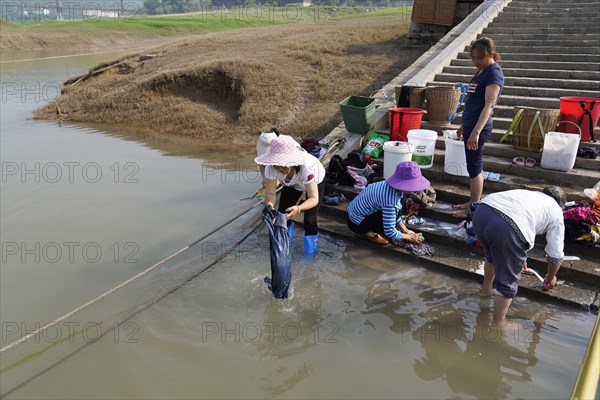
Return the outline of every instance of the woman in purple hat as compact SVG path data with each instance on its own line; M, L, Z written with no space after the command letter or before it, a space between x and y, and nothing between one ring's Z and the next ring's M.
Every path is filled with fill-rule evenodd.
M422 242L422 238L414 232L406 228L403 222L397 223L397 218L402 207L401 200L406 194L424 190L430 186L430 182L422 176L419 165L413 161L398 163L394 174L386 180L368 185L348 206L348 227L354 232L361 235L366 239L374 243L382 245L388 244L390 240L395 243L404 240L417 244Z
M291 220L297 213L304 212L304 227L305 231L304 242L305 255L314 255L317 250L318 229L317 220L317 215L324 191L325 168L317 158L303 150L291 136L281 135L271 140L269 152L256 158L255 162L260 165L264 165L265 201L265 207L273 208L276 198L276 190L279 183L283 185L278 210L288 215L288 230L291 242L293 236L294 226ZM299 198L306 191L307 199L297 206Z

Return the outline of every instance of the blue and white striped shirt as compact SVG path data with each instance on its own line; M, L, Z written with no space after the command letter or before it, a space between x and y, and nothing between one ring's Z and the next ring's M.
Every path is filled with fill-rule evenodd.
M392 187L385 181L382 181L368 185L349 205L348 212L350 220L358 225L363 221L366 216L373 214L381 210L383 215L383 219L384 235L392 240L401 240L402 234L396 227L397 216L402 207L401 200L404 196L402 192L397 190Z

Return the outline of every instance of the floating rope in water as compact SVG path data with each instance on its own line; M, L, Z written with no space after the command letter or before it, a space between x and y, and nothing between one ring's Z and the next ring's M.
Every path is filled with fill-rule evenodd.
M261 200L248 209L244 211L195 241L175 252L144 270L128 279L122 283L69 312L49 323L28 334L6 346L0 349L0 354L23 343L42 332L66 319L120 289L180 254L188 250L200 242L234 221L264 202ZM237 244L229 251L231 251L239 244ZM205 270L214 264L214 263L205 269ZM219 258L217 262L221 259Z

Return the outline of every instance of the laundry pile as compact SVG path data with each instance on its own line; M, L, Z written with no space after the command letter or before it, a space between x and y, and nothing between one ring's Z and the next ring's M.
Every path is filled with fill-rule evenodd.
M587 201L569 203L563 214L565 227L565 242L583 242L590 246L596 246L600 244L600 182L592 189L586 189L585 193L595 202L591 206Z

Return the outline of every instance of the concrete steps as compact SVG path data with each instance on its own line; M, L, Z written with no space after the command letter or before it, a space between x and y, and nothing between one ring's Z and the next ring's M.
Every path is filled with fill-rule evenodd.
M531 41L535 42L540 41L550 41L554 42L567 41L577 41L578 39L584 42L589 41L592 43L596 43L600 40L598 37L598 33L590 33L583 29L581 32L575 34L557 33L533 33L535 34L527 33L493 33L494 40L497 42L520 41ZM489 36L489 34L482 33L477 36L480 37Z
M319 221L319 229L329 234L360 245L371 247L375 252L389 254L404 258L409 258L419 262L425 267L430 268L441 273L454 275L458 274L481 281L482 279L480 271L482 267L480 256L448 244L439 243L435 244L436 256L416 256L407 250L394 245L378 246L361 239L349 230L345 222L335 218L325 218ZM541 283L533 276L524 274L519 282L519 293L543 299L560 302L585 309L598 310L598 292L596 288L589 285L567 281L562 282L557 288L547 292L541 291Z
M571 54L549 53L534 53L530 52L525 54L521 53L508 52L501 53L501 56L504 61L538 61L567 62L599 63L600 63L600 54ZM469 52L465 51L458 54L458 59L471 59Z
M435 184L436 192L436 202L433 206L419 210L418 215L428 220L427 224L411 226L411 229L425 232L428 242L443 244L451 243L455 247L476 253L481 256L485 255L481 248L474 248L452 234L461 220L451 216L454 211L451 204L457 204L460 200L456 199L450 200L445 197L449 190L461 189L455 185L444 185ZM581 283L600 288L600 271L598 267L600 260L592 249L581 243L566 243L565 248L565 255L577 255L581 260L575 264L569 278ZM336 192L343 193L348 201L336 206L321 205L320 215L327 215L335 218L343 222L347 220L347 204L359 193L353 194L348 190L355 190L354 188L339 186L327 186L326 193ZM537 245L530 251L528 265L536 270L540 269L546 272L547 262L543 249L546 244L544 236L540 234L536 239ZM444 229L442 230L435 226L434 221L442 223Z
M502 118L494 117L494 128L492 132L492 136L489 143L499 143L500 139L506 133L506 128L500 128L498 121L505 121L508 125L513 118ZM432 125L426 120L424 120L421 125L421 129L426 129L436 131L440 136L444 130L457 130L459 127L459 122L456 120L451 124L444 126ZM581 142L579 147L592 147L600 151L600 142ZM511 159L518 155L522 155L519 150L514 149L515 155L507 157ZM539 153L526 152L527 156L535 158ZM600 127L596 129L600 132Z
M513 189L539 190L548 185L562 186L570 200L589 202L582 189L594 186L600 179L600 158L593 160L577 158L574 168L567 173L540 168L541 154L516 149L509 143L498 143L512 122L515 106L548 109L559 109L559 98L565 96L600 97L600 0L585 0L581 3L562 0L513 0L477 37L490 36L496 43L505 77L505 86L494 112L494 128L491 139L484 148L484 170L501 174L500 181L485 181L484 194ZM438 136L433 166L421 172L430 180L437 193L437 202L433 207L422 209L419 215L427 220L424 225L410 228L422 232L439 253L434 257L417 257L396 246L372 247L378 251L398 252L403 257L413 257L429 265L451 273L465 273L471 277L480 268L483 254L481 249L471 246L450 233L459 221L452 217L452 205L469 200L469 178L444 173L445 141ZM598 248L585 247L582 243L567 243L565 253L582 257L578 262L564 263L559 273L559 280L565 281L557 291L540 292L539 281L525 274L520 283L521 290L566 302L596 309L600 304L600 252ZM469 83L476 72L469 53L471 47L467 46L426 85L450 85L457 82ZM320 226L330 233L371 246L346 228L346 205L334 206L321 206ZM529 254L528 265L543 274L547 265L543 249L545 237L537 237L536 246ZM460 117L444 127L429 124L426 111L420 128L435 130L438 134L447 129L459 129ZM349 200L359 192L355 189L327 185L326 193L336 191L344 193ZM517 156L536 159L536 164L531 168L514 165L511 160ZM600 150L600 143L582 142L579 147L592 147Z
M494 18L493 22L505 25L516 24L533 27L544 26L569 27L573 25L595 27L597 23L600 19L597 14L591 14L588 16L583 15L567 16L561 16L558 14L541 14L537 15L533 13L515 13L513 14L505 14Z
M540 70L550 70L573 71L600 71L600 63L557 62L535 61L519 61L501 60L500 63L503 69L516 69L523 70L527 69ZM450 66L465 67L469 67L471 72L475 73L475 68L470 59L453 59Z
M549 42L545 42L546 46L542 45L536 46L535 48L525 45L508 46L502 45L497 45L496 48L498 53L502 54L506 52L519 53L526 53L530 54L535 51L536 53L549 54L585 54L596 55L600 54L600 46L587 46L581 47L575 46L548 46ZM466 46L466 52L470 51L470 46Z
M529 47L531 51L531 46L541 47L550 45L553 47L576 47L580 49L596 48L600 46L600 39L569 39L564 37L561 39L536 39L538 40L531 39L505 38L499 37L501 38L493 37L498 47L504 48L513 47ZM589 53L589 51L584 51L583 53Z
M600 81L588 80L568 80L548 78L516 77L505 77L505 85L512 86L554 88L565 88L573 90L584 90L593 91L600 90ZM453 83L458 82L469 83L473 76L472 74L460 74L442 73L436 75L434 81L445 82L449 82Z
M549 28L541 27L522 27L516 28L512 26L502 26L495 24L490 24L488 27L483 29L482 34L488 36L502 34L530 35L543 34L561 35L580 34L596 34L600 33L600 28L596 27L576 27L578 26Z
M540 78L563 79L592 80L600 80L600 71L561 70L555 69L540 69L528 68L530 69L513 68L502 66L505 77L525 77ZM473 76L476 71L473 67L453 66L448 66L443 69L444 73L467 75Z
M587 1L577 2L569 1L561 0L563 1L534 0L533 1L527 0L516 0L510 3L511 6L520 7L531 7L534 5L540 5L546 8L581 8L600 7L600 1Z
M541 97L554 98L558 99L563 96L571 96L600 97L600 91L563 89L555 88L519 87L521 86L505 86L502 91L502 95L509 95L527 97ZM427 84L430 86L434 84L437 86L452 86L453 83L447 82L439 82L431 83L431 82ZM458 60L453 60L454 62Z

